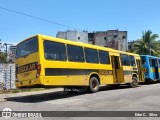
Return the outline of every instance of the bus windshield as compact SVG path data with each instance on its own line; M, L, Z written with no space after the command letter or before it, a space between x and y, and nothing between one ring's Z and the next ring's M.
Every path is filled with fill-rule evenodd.
M143 56L141 56L142 64L145 65L146 64L145 57Z
M16 58L19 58L30 54L34 53L38 51L38 41L37 37L33 37L35 38L31 38L21 43L17 46L16 54Z

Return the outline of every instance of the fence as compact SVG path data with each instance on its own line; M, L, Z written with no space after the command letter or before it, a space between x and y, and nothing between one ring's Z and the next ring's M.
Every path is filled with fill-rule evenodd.
M16 88L15 83L15 64L1 64L0 62L0 88L1 90L3 85L3 88L8 89L6 90L11 89L15 89Z

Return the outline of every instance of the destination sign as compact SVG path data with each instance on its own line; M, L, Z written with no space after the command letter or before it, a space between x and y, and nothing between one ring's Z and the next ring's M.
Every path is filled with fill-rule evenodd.
M27 65L20 66L16 68L16 73L18 74L30 71L35 70L36 70L38 66L38 62L32 62L34 63L25 64Z

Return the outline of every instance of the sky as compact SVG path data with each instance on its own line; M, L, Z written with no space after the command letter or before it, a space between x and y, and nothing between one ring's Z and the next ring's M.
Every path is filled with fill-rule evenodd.
M152 30L152 32L160 35L160 0L0 0L0 36L1 42L6 42L15 44L27 38L36 34L42 34L56 37L55 36L58 31L75 30L72 28L76 28L78 30L87 30L88 32L113 30L117 29L121 31L128 31L128 41L136 40L142 37L142 31ZM2 9L3 8L7 9L36 17L47 20L45 21L13 12ZM52 22L46 22L50 20ZM60 24L54 24L58 22ZM58 25L62 24L66 26ZM65 27L69 25L71 27Z

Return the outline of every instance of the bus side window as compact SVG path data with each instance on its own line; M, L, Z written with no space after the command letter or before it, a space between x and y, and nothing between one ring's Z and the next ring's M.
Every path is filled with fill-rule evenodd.
M44 43L44 54L45 52L44 56L46 60L53 60L66 61L66 57L67 59L66 55L66 51L65 44L51 41L45 40Z
M101 65L102 64L110 64L109 53L106 51L99 50L99 56Z
M68 60L72 62L84 62L84 57L83 48L78 46L70 45L68 43L67 47L68 59Z
M152 67L156 67L157 65L156 59L151 59L151 57L149 61L150 63L151 68Z
M136 66L135 60L134 56L131 56L130 54L129 58L131 66Z
M155 67L158 67L158 64L157 59L154 59Z
M156 66L155 61L154 59L150 60L152 61L152 67L155 67Z
M96 49L85 48L84 51L85 49L85 58L87 63L99 63L98 52Z
M123 66L130 66L129 56L125 54L121 54L120 57L121 55L121 61Z

